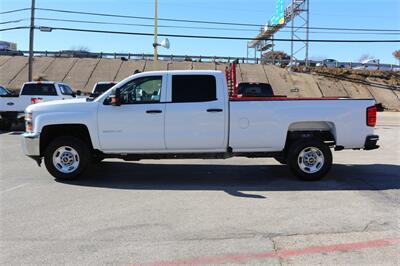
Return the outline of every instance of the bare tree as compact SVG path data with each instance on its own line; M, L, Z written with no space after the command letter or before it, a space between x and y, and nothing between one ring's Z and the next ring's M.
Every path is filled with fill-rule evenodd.
M397 50L393 52L393 56L398 60L399 60L399 66L400 64L400 50Z
M86 52L90 52L90 49L88 47L84 46L74 46L69 49L73 51Z
M375 59L375 57L369 54L363 54L359 59L359 60L357 61L362 62L366 60L373 59Z
M282 51L270 51L263 54L262 57L268 60L276 59L280 60L285 59L290 57L284 52Z

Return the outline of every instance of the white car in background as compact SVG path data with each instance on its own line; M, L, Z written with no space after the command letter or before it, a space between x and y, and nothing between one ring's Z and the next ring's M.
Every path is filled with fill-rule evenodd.
M8 131L12 124L16 123L24 118L24 111L29 105L44 102L57 100L72 99L81 94L79 91L75 94L70 85L64 83L51 81L34 81L24 83L19 94L15 95L8 93L8 95L4 89L4 95L0 95L0 115L2 118L2 122L1 129Z
M339 68L343 68L345 67L344 64L341 63L334 59L324 59L323 61L316 64L317 67L323 67L334 68L338 67Z
M368 59L361 62L362 65L360 66L355 67L354 69L359 69L372 70L376 70L380 69L379 64L380 60L378 59Z

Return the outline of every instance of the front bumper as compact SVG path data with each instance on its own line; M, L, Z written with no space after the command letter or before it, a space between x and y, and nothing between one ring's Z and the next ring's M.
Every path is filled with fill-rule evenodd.
M369 135L371 136L367 136L365 142L364 146L364 150L371 150L378 149L380 147L377 143L379 139L379 136L377 135Z
M40 136L39 134L31 133L24 133L21 137L21 143L23 151L27 156L34 157L40 156Z

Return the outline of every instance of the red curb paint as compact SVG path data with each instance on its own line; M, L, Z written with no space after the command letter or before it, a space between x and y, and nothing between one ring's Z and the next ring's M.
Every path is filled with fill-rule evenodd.
M136 265L149 266L169 266L192 265L217 264L234 263L252 260L258 260L272 258L284 258L309 254L326 253L330 253L342 251L360 250L370 248L376 248L400 244L400 239L382 239L380 240L374 240L370 241L340 244L321 246L311 247L300 249L284 250L250 254L227 255L210 257L197 258L180 260L159 262L143 264L138 264Z

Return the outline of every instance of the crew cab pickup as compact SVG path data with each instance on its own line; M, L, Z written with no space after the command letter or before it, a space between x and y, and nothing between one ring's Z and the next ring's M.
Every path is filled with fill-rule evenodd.
M206 158L225 159L233 156L256 157L273 157L283 164L288 164L294 174L303 180L317 180L327 174L332 164L331 148L336 150L351 149L360 149L369 150L378 148L377 143L379 137L373 134L376 121L376 109L374 99L304 99L280 97L229 97L227 80L223 72L213 71L190 70L188 71L160 71L139 73L125 79L94 100L81 99L47 102L29 106L26 110L26 131L21 138L24 152L40 164L43 157L47 170L57 179L72 179L82 175L89 163L98 162L105 158L119 158L125 160L186 158Z
M64 99L70 99L76 96L73 91L69 85L64 83L48 81L36 81L34 82L30 82L24 83L20 91L19 95L0 95L0 114L2 118L3 122L3 129L8 130L12 123L16 122L21 118L23 122L24 111L29 105L41 102Z

